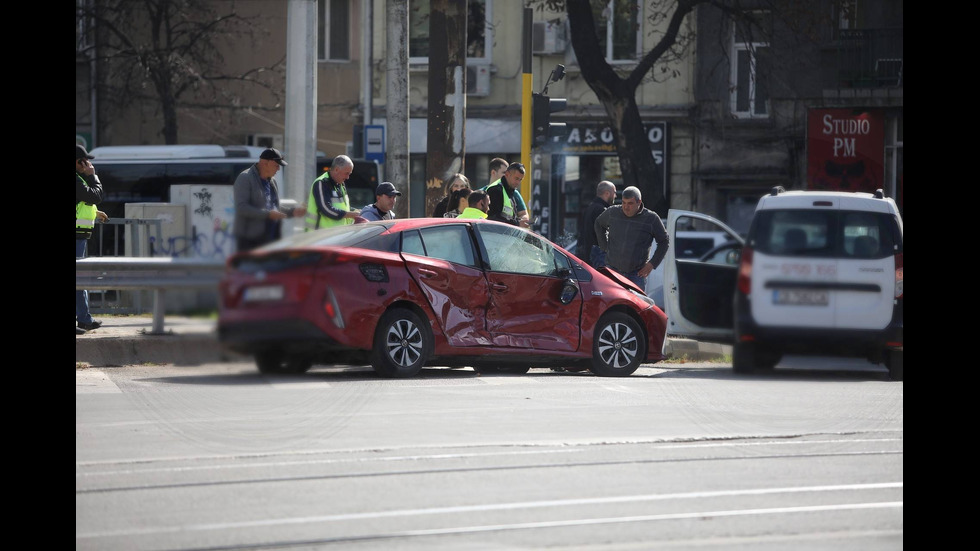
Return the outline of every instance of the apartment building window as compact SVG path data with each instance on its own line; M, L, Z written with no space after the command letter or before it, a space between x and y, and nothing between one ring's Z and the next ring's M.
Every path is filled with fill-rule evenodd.
M492 0L468 0L467 39L466 53L468 62L490 63L490 53L492 49L492 35L489 24L492 19ZM430 13L430 0L409 0L409 62L415 64L427 64L430 50L429 35Z
M737 22L734 26L731 60L730 94L732 115L737 118L766 118L769 114L769 94L768 77L771 66L771 53L768 41L771 34L767 13L758 12L749 15L745 20Z
M857 0L839 0L833 4L833 8L838 24L838 29L844 30L857 28Z
M350 61L350 0L318 0L318 61Z
M600 44L605 46L605 58L610 63L634 62L639 58L639 54L642 43L642 37L640 33L642 19L641 15L642 5L638 0L610 0L604 5L593 5L593 12Z

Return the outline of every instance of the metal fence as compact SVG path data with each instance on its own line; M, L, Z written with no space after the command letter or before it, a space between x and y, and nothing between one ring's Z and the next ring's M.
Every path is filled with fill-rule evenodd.
M839 31L838 50L838 85L842 87L864 88L869 87L904 87L903 29L851 29Z
M87 256L92 258L155 257L154 243L162 241L162 219L135 219L123 218L109 220L95 225L93 236L89 242ZM148 295L150 291L99 288L89 290L90 311L94 314L143 314L152 301Z

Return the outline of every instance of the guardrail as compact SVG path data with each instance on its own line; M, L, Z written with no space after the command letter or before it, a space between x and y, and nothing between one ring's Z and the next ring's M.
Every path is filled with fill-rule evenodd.
M165 305L164 294L167 289L179 290L192 289L216 289L224 271L225 265L223 261L203 260L188 258L118 257L95 257L76 260L76 290L153 290L153 315L152 334L164 334L164 321Z

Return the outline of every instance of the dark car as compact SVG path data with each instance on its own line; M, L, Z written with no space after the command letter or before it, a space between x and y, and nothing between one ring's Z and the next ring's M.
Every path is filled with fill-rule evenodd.
M225 349L254 356L259 370L266 373L301 373L315 364L369 364L384 377L412 377L425 366L472 367L481 372L525 373L532 367L563 367L587 369L600 376L629 376L642 364L661 361L666 329L666 315L636 285L604 268L597 271L552 242L527 230L494 221L424 218L355 224L299 234L229 258L220 289L218 336Z

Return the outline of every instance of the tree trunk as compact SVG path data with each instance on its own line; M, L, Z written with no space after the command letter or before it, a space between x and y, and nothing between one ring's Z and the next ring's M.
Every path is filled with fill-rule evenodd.
M425 199L424 215L430 215L443 195L446 183L456 172L463 172L465 148L464 138L467 13L467 0L431 0L430 10L427 148Z
M605 59L605 48L600 44L596 30L596 24L589 0L566 0L565 5L570 27L571 41L584 78L608 114L616 145L624 186L635 186L640 189L644 205L665 218L669 204L661 171L656 165L635 97L638 87L655 62L660 59L676 41L681 22L693 8L705 0L679 0L661 41L640 59L633 71L625 78L616 73Z

